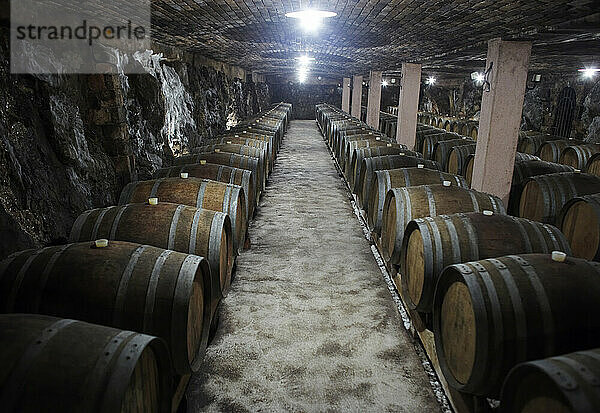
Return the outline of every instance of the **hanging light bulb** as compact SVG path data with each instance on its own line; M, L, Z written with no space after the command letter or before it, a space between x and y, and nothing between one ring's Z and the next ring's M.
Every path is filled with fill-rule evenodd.
M314 32L318 30L322 23L323 19L328 18L335 17L338 13L333 12L317 10L313 9L309 9L301 11L286 13L286 17L291 18L299 19L300 27L304 30L308 32Z
M435 84L437 79L435 77L431 76L427 79L426 83L429 85L433 85Z
M597 72L600 72L600 69L596 68L587 68L583 69L579 69L578 71L582 73L584 78L588 79L592 79L595 76Z
M384 80L381 82L382 86L383 87L389 86L388 85L388 81L386 80Z

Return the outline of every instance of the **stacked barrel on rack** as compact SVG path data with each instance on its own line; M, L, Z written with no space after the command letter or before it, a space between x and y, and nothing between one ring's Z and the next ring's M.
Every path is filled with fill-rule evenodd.
M521 411L514 406L533 406L530 411L598 411L600 407L598 387L600 331L600 264L591 260L600 258L600 177L575 171L575 166L548 162L526 153L517 153L511 198L507 209L497 197L470 189L467 158L474 156L476 143L469 138L421 124L417 128L417 143L414 148L404 148L330 105L317 105L317 120L338 164L350 161L350 167L341 169L379 252L389 270L421 338L432 342L430 357L435 359L445 383L455 394L499 399L505 412ZM342 158L335 148L347 144L357 130L367 144ZM397 152L383 155L366 151L374 141L386 142L383 148ZM587 152L583 150L569 158L581 162ZM545 385L552 386L553 392L543 390Z
M282 103L192 150L192 154L176 158L174 166L157 171L155 179L130 183L122 191L118 205L85 211L75 220L68 244L18 252L0 262L0 320L0 360L5 374L0 375L2 412L43 411L43 406L52 405L56 411L165 412L176 410L189 375L201 367L204 352L218 321L217 305L227 295L237 255L249 245L247 229L267 180L291 117L291 105Z

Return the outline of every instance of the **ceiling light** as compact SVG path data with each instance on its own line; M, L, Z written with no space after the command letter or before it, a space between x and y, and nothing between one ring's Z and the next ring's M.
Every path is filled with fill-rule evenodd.
M300 26L306 31L313 32L317 30L321 24L323 19L333 17L337 15L337 13L333 12L310 9L305 10L301 11L286 13L285 16L289 18L295 18L300 20Z
M381 83L383 87L384 87L388 86L388 82L387 80L383 80Z
M316 59L312 57L310 57L307 55L303 55L299 57L298 58L300 65L305 66L307 66L312 61Z
M432 76L431 76L427 79L426 83L430 85L434 85L436 82L436 78Z
M396 83L396 79L394 78L392 78L391 81L392 84L395 84Z
M594 77L598 71L599 73L600 71L600 69L596 68L587 68L583 69L580 69L577 71L582 72L584 78L590 79Z

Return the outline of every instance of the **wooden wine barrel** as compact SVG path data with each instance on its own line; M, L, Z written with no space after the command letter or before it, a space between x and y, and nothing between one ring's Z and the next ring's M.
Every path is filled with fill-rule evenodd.
M423 147L424 141L427 136L440 135L444 135L447 133L445 130L436 128L432 128L428 129L425 129L421 131L417 130L416 137L415 146L413 149L414 151L422 153L423 151Z
M560 137L545 134L539 133L520 133L518 141L517 150L519 152L535 155L538 154L540 149L545 143L550 141L561 140Z
M521 162L533 160L540 161L541 159L537 156L525 153L519 152L517 152L515 158L515 162Z
M335 152L338 163L343 166L344 159L346 159L348 155L347 156L346 150L351 142L357 141L368 140L372 140L376 142L384 142L391 143L388 138L384 136L357 134L358 135L347 136L343 138L339 141L339 146Z
M449 385L463 392L495 398L500 392L501 385L510 369L521 362L592 348L600 343L600 285L600 270L597 263L569 257L564 263L553 261L550 254L524 254L451 265L444 270L436 286L433 310L433 328L437 354L441 369Z
M431 312L435 286L444 268L449 265L512 254L539 253L550 253L556 250L571 254L567 239L558 229L550 225L501 214L488 216L480 213L461 213L434 217L427 217L413 220L406 226L400 260L400 266L402 277L402 287L406 303L411 309L423 312Z
M195 178L162 178L155 180L132 182L123 189L119 201L119 205L147 202L149 198L157 197L160 202L170 202L176 204L181 204L204 209L226 213L230 218L233 237L233 249L235 256L243 248L248 224L244 191L241 187L214 181Z
M474 143L465 145L452 147L448 155L448 161L446 167L448 173L456 174L464 177L466 173L466 169L468 156L474 154L476 149L476 144Z
M192 153L212 153L216 152L237 154L258 159L258 166L264 176L268 176L270 170L269 157L264 149L238 144L230 144L227 143L223 144L206 144L192 149Z
M600 153L598 153L591 156L588 161L585 168L585 172L596 176L600 176Z
M501 395L501 412L506 413L589 413L600 412L600 389L598 384L600 380L600 347L591 350L581 351L544 359L522 363L513 368L507 376L503 385Z
M369 225L372 231L378 234L381 232L381 224L383 216L383 211L386 195L391 188L407 187L423 185L442 184L447 181L454 185L467 188L467 184L463 177L425 168L401 168L396 169L376 171L369 199L369 204L367 217Z
M423 147L422 151L424 159L433 160L433 153L435 146L438 142L451 140L462 139L459 135L447 132L444 134L428 135L424 137L423 143Z
M62 319L41 315L19 314L2 314L0 318L0 396L4 413L120 412L124 413L171 412L172 371L167 348L162 340L148 335L96 325L70 319Z
M381 241L384 261L398 265L400 262L402 246L406 225L414 219L433 216L463 212L479 212L487 210L500 214L505 214L504 205L499 198L488 194L451 185L446 187L442 185L425 185L401 188L393 188L387 193L384 204L381 231Z
M587 162L591 156L597 153L600 153L600 144L584 144L580 145L566 146L562 151L560 155L559 163L566 165L572 166L573 168L581 170L585 168Z
M408 150L405 145L387 141L368 139L363 140L349 141L344 152L343 164L339 164L345 172L350 170L350 166L354 155L356 150L359 149L373 147L383 147L396 148L402 150Z
M67 317L107 326L140 332L161 337L167 342L175 370L179 374L189 374L198 370L201 365L208 338L209 327L216 304L212 301L210 268L206 259L150 246L111 240L106 248L96 248L94 243L88 242L49 247L39 250L29 250L16 253L0 263L0 312L44 314L60 317Z
M522 192L527 179L533 176L544 175L561 172L574 172L573 168L568 166L555 163L538 160L527 160L525 161L515 162L513 170L513 175L510 195L509 199L508 212L511 215L519 216L519 206Z
M249 133L248 131L244 132L227 131L222 135L222 139L228 140L230 138L240 139L242 140L246 139L262 141L268 143L272 147L272 151L273 159L275 159L280 148L281 140L277 139L278 138L271 134L259 133Z
M437 142L434 147L432 155L432 159L439 163L443 171L447 171L448 159L450 152L453 148L462 146L476 144L473 140L465 138L459 138L450 140Z
M363 159L363 163L358 180L359 190L358 195L360 206L368 213L369 199L372 189L372 185L375 179L375 171L387 169L394 169L412 167L419 167L420 164L424 168L436 170L440 171L440 166L434 161L424 160L420 158L403 155L384 155L386 156L372 157Z
M269 171L271 171L276 157L276 153L273 147L273 139L270 137L263 139L255 139L251 138L241 137L238 135L236 136L221 136L213 140L208 141L205 143L209 145L216 144L234 144L238 145L249 146L261 150L266 151L269 162Z
M180 166L194 164L199 164L203 161L210 163L223 165L251 171L256 178L255 181L257 192L260 195L266 184L266 177L259 165L259 160L258 158L235 154L220 152L211 152L209 153L202 153L191 155L182 156L175 159L174 164L176 166ZM258 195L256 199L258 202Z
M211 271L213 289L211 293L212 297L225 297L230 285L234 259L233 239L230 219L226 213L160 201L158 205L136 203L89 210L81 214L76 220L71 231L69 242L73 243L100 239L117 240L150 245L161 248L204 257L208 260Z
M574 145L580 143L579 141L561 139L563 140L559 140L545 141L541 146L536 155L539 156L542 160L550 162L559 163L561 151L568 146Z
M352 189L353 193L357 193L361 190L358 184L360 179L364 159L372 157L388 155L400 155L421 158L421 154L416 152L394 147L389 147L385 146L361 148L355 150L351 157L350 165L347 169L346 176L351 189Z
M574 256L590 260L600 261L600 194L595 194L580 196L573 198L566 203L562 209L557 219L557 225L563 232L570 244Z
M565 172L546 175L536 176L526 179L519 204L519 216L542 222L554 224L559 213L563 207L569 200L578 196L591 194L600 192L600 178L593 175L582 173Z

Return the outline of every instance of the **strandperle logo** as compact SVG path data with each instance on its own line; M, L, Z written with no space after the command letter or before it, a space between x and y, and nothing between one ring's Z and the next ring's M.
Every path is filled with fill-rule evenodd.
M145 73L144 69L133 58L134 54L151 48L151 0L20 0L11 2L11 73L56 74L131 73Z
M106 40L120 40L124 39L133 40L134 38L138 40L144 40L147 34L144 26L134 26L130 19L125 26L110 26L100 27L88 24L87 20L83 20L82 24L74 28L70 26L37 26L33 25L17 27L17 40L71 40L75 39L82 40L87 40L89 45L92 46L94 41L102 38Z

